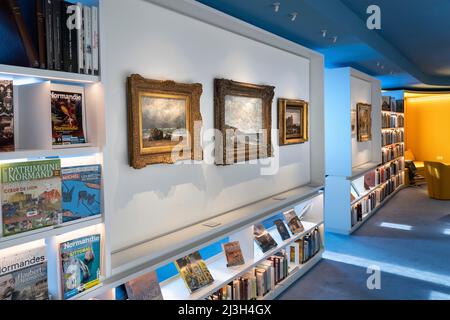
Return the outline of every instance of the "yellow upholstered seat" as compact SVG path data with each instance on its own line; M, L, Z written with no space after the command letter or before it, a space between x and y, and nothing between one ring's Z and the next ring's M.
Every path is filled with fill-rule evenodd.
M411 150L406 150L405 153L405 160L408 161L413 161L417 171L415 172L420 175L425 176L425 169L424 162L422 161L417 161L415 157L415 156Z
M442 200L450 200L450 165L438 162L425 161L425 174L428 185L428 191L430 198Z

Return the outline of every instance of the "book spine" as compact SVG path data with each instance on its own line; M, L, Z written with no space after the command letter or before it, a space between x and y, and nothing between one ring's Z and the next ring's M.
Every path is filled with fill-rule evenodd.
M54 68L54 58L53 35L53 0L43 0L44 2L44 9L46 29L45 28L46 38L47 63L47 68L51 70L55 69Z
M39 61L38 54L33 44L31 37L26 28L21 9L16 0L7 0L8 2L9 8L12 14L18 29L22 42L24 46L29 63L30 67L40 67Z
M84 19L84 56L85 64L84 73L87 74L92 74L92 31L91 8L87 6L84 6L83 21Z
M83 6L81 3L77 3L77 20L76 24L77 34L77 47L78 67L78 73L84 73L84 29Z
M54 39L53 43L54 49L54 70L62 70L61 61L62 63L62 52L61 54L62 46L61 23L61 0L53 0L53 31Z
M45 21L44 4L43 0L36 0L36 12L37 24L38 42L39 58L39 62L40 68L45 69L46 67L46 31L45 33L46 26Z
M95 7L92 7L92 56L93 64L93 74L95 75L99 75L99 20L98 7L93 6Z

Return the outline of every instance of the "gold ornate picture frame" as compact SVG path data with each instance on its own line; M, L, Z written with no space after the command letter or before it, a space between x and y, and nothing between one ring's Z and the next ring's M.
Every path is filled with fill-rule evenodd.
M128 114L128 124L129 156L130 166L136 169L141 169L148 165L161 163L170 164L180 160L200 160L204 157L200 144L200 130L202 126L202 117L200 111L200 97L202 93L202 85L197 83L191 84L177 83L173 81L163 81L146 79L136 73L129 77L127 82Z
M272 156L271 130L272 122L272 105L275 87L271 86L250 84L224 79L215 79L214 105L215 121L215 129L218 130L215 137L215 159L216 165L228 165L240 162L270 157Z
M358 142L366 142L372 140L372 105L363 103L357 103L357 134Z
M309 128L308 124L309 114L309 107L308 103L302 100L280 98L278 101L278 118L279 140L279 146L304 143L309 140Z

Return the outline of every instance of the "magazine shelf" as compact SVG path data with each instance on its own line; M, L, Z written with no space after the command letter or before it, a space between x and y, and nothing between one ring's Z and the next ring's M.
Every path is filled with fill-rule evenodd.
M354 180L358 178L375 169L380 166L380 163L370 162L363 164L353 168L352 171L352 175L346 178L349 180Z
M54 157L74 157L87 156L100 153L101 149L99 147L91 146L86 146L82 147L77 147L61 149L48 149L18 150L11 152L0 152L0 161L14 160L19 159L40 159Z

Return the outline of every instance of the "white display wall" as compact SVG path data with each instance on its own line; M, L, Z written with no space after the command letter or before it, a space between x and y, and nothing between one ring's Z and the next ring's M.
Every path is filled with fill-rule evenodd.
M106 126L107 144L104 156L109 160L105 163L106 195L106 224L109 248L113 253L250 203L299 186L312 183L323 184L323 123L319 122L323 114L322 98L323 72L323 60L321 56L299 46L305 56L284 51L183 15L142 0L110 0L101 2L102 45L102 75L106 96ZM138 73L147 78L192 83L202 83L201 109L204 132L205 161L213 164L212 131L214 118L213 87L213 78L226 78L249 83L272 85L276 87L272 111L272 129L277 128L277 98L299 98L310 102L311 120L319 124L311 131L311 141L304 144L281 147L279 157L279 171L273 175L261 176L261 169L269 165L237 165L220 167L210 164L152 165L140 170L132 169L128 163L126 78L133 73ZM278 145L278 136L274 133L272 137L273 144ZM315 60L308 58L307 54L314 55Z

